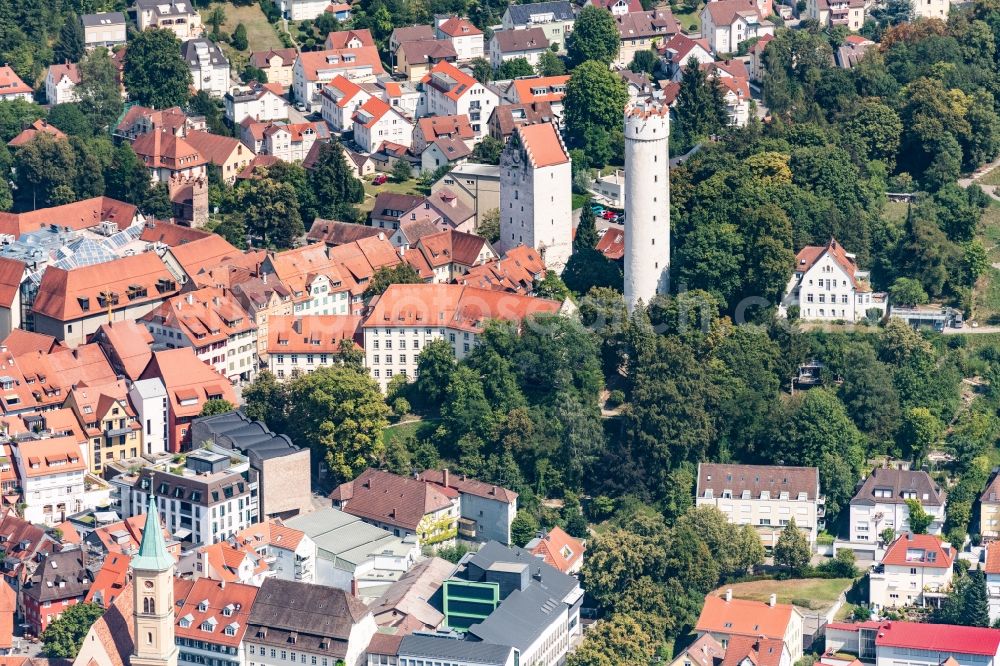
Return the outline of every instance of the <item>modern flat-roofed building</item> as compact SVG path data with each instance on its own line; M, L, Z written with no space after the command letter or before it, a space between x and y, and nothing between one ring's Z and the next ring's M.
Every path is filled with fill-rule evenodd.
M195 545L215 543L234 535L259 521L258 475L256 470L251 469L245 458L233 464L233 455L227 456L215 449L201 449L187 453L183 467L146 468L136 475L127 474L116 477L112 482L119 489L120 507L122 516L129 517L143 513L150 497L156 498L165 525L177 540Z
M260 489L260 512L261 520L272 518L287 518L312 511L310 450L295 445L287 435L273 433L264 422L250 420L239 410L226 413L198 418L192 422L192 444L197 447L209 442L223 449L234 450L247 457L251 467L259 473Z
M735 525L753 525L765 547L774 548L785 525L794 517L797 527L805 533L811 546L815 545L818 533L824 526L825 498L820 495L819 473L816 467L800 467L699 463L696 490L696 506L715 506Z

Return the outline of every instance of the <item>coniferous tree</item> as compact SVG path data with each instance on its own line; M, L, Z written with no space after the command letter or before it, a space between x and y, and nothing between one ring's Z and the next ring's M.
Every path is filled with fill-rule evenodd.
M980 569L969 573L969 581L965 587L962 601L959 624L965 626L990 627L989 610L989 599L985 576Z
M579 251L586 249L592 249L596 246L599 239L597 232L595 217L591 208L592 200L588 198L584 203L574 239L574 250Z
M687 63L684 69L677 98L678 131L686 142L685 145L690 145L698 139L717 133L727 124L728 120L725 104L721 89L717 83L709 80L705 72L700 67L700 63L692 57Z
M59 39L53 51L54 61L58 63L75 63L79 61L85 52L85 40L82 23L75 13L70 12L66 17L59 34Z

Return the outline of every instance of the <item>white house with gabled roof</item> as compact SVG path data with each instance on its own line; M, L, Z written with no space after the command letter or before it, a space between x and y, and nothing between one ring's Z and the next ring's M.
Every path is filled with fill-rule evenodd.
M783 311L792 306L798 306L800 319L811 321L842 321L856 322L865 318L870 309L879 309L884 317L887 299L885 293L873 293L869 281L869 272L858 269L855 255L848 252L832 237L825 246L806 246L797 254L794 272L787 286L781 306Z

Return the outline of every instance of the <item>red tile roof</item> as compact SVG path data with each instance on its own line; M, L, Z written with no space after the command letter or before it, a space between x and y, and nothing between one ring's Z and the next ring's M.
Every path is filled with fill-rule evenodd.
M97 599L106 608L120 596L128 583L130 564L130 557L120 554L112 553L106 557L102 566L96 575L90 589L85 598L86 603L97 603Z
M385 73L376 46L363 46L358 48L336 48L320 51L304 52L299 55L305 80L314 82L320 79L320 72L345 71L358 69L364 67L370 67L374 75L380 75ZM344 56L350 56L354 58L349 62L345 60Z
M784 643L782 639L772 638L762 640L756 637L736 636L729 640L721 666L741 666L747 658L755 666L780 666Z
M849 256L840 243L833 238L824 246L804 246L796 256L795 272L804 274L825 255L829 254L834 261L850 278L857 288L858 283L855 277L857 267L853 257Z
M342 510L352 515L415 531L424 516L447 508L455 503L458 494L452 490L381 470L367 469L354 480L341 485L329 495L334 501L344 503Z
M417 247L422 253L430 266L437 267L455 263L465 266L471 267L478 264L481 253L489 247L488 241L480 236L448 229L443 231L421 237L417 242Z
M145 513L98 528L87 537L90 542L97 540L105 553L129 556L133 555L137 552L141 542L146 520ZM165 541L172 542L172 537L168 529L163 526L162 530ZM180 555L179 544L172 549L168 546L175 558Z
M943 547L941 538L932 535L906 533L901 535L890 545L882 559L882 564L898 566L925 568L950 569L954 559L954 550L950 548L946 551Z
M565 573L573 571L583 557L584 545L581 541L569 535L560 526L555 526L539 538L537 543L531 550L532 554L542 558L545 562Z
M350 340L358 347L363 347L363 336L360 328L362 317L354 315L272 315L269 320L267 349L268 353L338 353L344 341Z
M555 102L562 101L565 96L565 88L571 76L565 75L555 76L518 79L512 83L517 101L523 104L535 102Z
M31 87L24 83L11 67L5 65L0 67L0 98L10 95L28 93L32 93Z
M71 472L83 472L87 469L80 453L80 446L81 442L78 437L68 436L47 439L22 441L14 444L18 451L18 456L21 460L20 470L22 475L31 478L41 477L54 474L65 474Z
M43 354L49 354L60 344L55 337L21 329L13 329L9 335L0 343L0 347L4 347L13 357L36 352Z
M50 65L47 76L51 76L54 82L58 83L64 77L69 78L72 83L77 84L81 83L81 78L79 68L76 63L67 63L63 64L56 64Z
M264 70L270 66L270 60L276 56L282 60L281 66L292 67L298 54L295 48L273 49L273 48L266 51L253 52L250 57L250 62L253 66Z
M1000 648L1000 629L906 622L885 621L879 627L875 642L877 647L894 647L953 654L995 656Z
M603 254L609 259L614 260L619 260L623 258L624 254L624 230L616 228L608 228L596 245L596 249Z
M0 581L0 648L9 649L13 647L13 619L17 604L16 601L16 594L12 586L3 581Z
M777 604L773 606L763 602L735 599L728 601L713 593L706 596L703 608L696 625L696 631L723 635L774 638L783 639L792 616L796 612L792 606L787 604Z
M8 308L12 307L14 299L19 293L21 283L25 276L26 266L23 262L9 258L0 258L0 306Z
M133 381L139 378L151 359L152 353L151 347L154 341L153 337L146 327L134 321L118 321L102 324L94 338L102 347L111 360L123 370L125 375Z
M159 242L172 247L213 235L209 232L164 221L154 220L147 220L140 237L144 242Z
M96 197L63 205L15 214L0 212L0 232L13 234L16 238L24 233L51 226L77 231L97 226L104 221L116 222L120 230L131 225L135 218L137 210L136 206L106 197Z
M247 158L252 156L250 149L237 139L196 130L189 130L185 136L185 141L197 151L210 163L216 166L221 166L237 152L241 150L246 152Z
M171 248L170 253L188 276L192 278L207 268L218 265L227 259L238 259L242 257L243 253L220 236L213 234Z
M164 168L176 171L193 168L207 164L207 160L204 155L185 139L166 129L155 129L155 130L139 135L132 144L133 150L144 162L148 168Z
M452 37L461 37L466 36L483 35L482 31L475 27L468 19L452 16L438 25L437 30Z
M417 126L426 141L430 142L439 137L446 136L452 136L465 140L471 140L476 137L467 115L457 115L435 116L418 119Z
M544 276L546 268L540 256L534 248L522 245L507 251L500 259L472 268L464 275L456 279L458 283L485 289L526 294L534 290L534 282Z
M325 42L326 49L340 49L349 48L347 45L355 41L359 42L364 46L374 47L375 43L369 29L353 29L348 30L332 32L328 34Z
M354 121L360 123L366 128L370 128L376 124L379 120L393 109L384 101L376 97L370 97L364 104L360 106L354 116Z
M518 493L494 484L487 483L462 475L447 473L447 483L445 483L445 471L429 469L420 474L418 478L427 482L442 486L446 486L464 494L468 494L509 504L516 501Z
M418 326L437 325L480 333L488 320L495 319L521 321L532 315L558 312L561 306L560 302L462 285L426 284L392 285L372 304L372 312L363 327L394 326Z
M101 645L109 660L110 666L128 666L134 647L133 593L131 583L127 583L106 612L92 626L90 633ZM92 661L88 666L93 666L97 662Z
M984 570L985 573L990 574L1000 574L1000 542L995 541L986 545L986 560Z
M519 137L531 163L536 169L569 163L570 158L559 134L554 125L550 123L541 123L533 125L523 125L516 128L514 134Z
M140 321L177 329L193 345L200 348L231 338L256 329L256 324L229 292L215 287L205 287L172 297L144 316Z
M708 10L714 25L718 27L732 25L737 15L744 14L755 14L758 18L762 18L756 0L713 0L704 6Z
M153 360L143 373L142 379L158 377L163 381L171 401L171 408L175 417L184 418L198 415L207 399L221 398L235 405L239 402L229 381L197 357L190 346L176 349L153 352Z
M436 64L422 79L422 83L430 85L444 94L451 99L456 101L472 88L480 84L475 78L448 62L443 61Z
M173 276L161 259L154 253L142 253L94 265L68 270L50 266L43 276L33 308L34 312L64 322L91 316L109 310L120 310L142 303L159 301L177 292L177 285Z
M257 587L236 583L226 583L205 578L200 578L194 581L174 579L174 595L177 607L175 611L175 634L180 637L234 647L239 647L247 628L250 612L258 591ZM233 624L235 629L232 635L227 635L226 628Z
M331 99L335 99L338 107L346 107L355 96L362 91L362 88L342 75L338 75L325 85L324 90L328 88L339 93L339 97L333 94L328 95Z
M8 142L7 146L13 148L19 147L31 141L39 134L46 134L57 140L67 139L67 135L57 128L51 125L44 119L38 119Z

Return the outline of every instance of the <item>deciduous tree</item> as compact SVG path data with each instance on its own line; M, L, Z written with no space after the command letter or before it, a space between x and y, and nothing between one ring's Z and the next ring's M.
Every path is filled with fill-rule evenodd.
M606 67L612 63L618 54L620 46L620 36L613 15L604 8L590 5L584 7L577 16L573 31L567 41L568 57L574 68L590 60L600 62Z
M64 610L58 618L49 625L41 637L44 645L46 655L50 658L71 659L75 658L89 629L98 618L103 614L104 610L100 605L92 603L78 603Z
M792 574L801 574L809 564L811 553L808 541L803 533L798 529L794 517L791 517L779 536L778 541L774 549L774 560L776 565L786 567Z
M183 105L188 98L191 81L191 72L181 55L181 45L174 33L165 29L154 28L142 31L129 41L125 59L123 76L125 85L131 98L139 104L160 108Z

